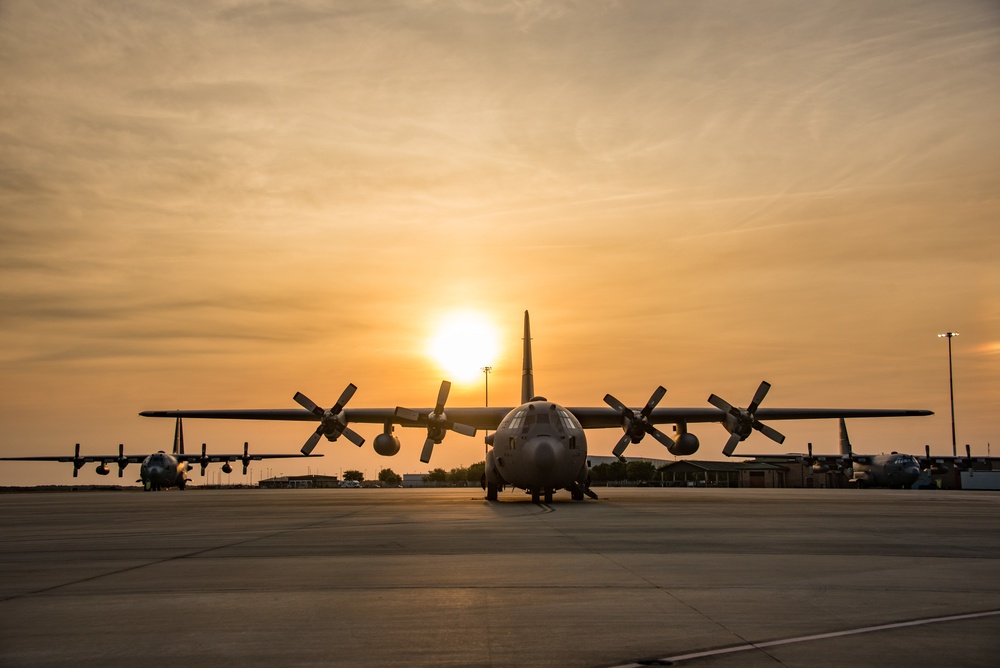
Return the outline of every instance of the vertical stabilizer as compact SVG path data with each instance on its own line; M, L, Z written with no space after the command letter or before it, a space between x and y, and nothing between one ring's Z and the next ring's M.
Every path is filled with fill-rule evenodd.
M522 386L521 403L528 403L535 395L533 381L533 373L529 316L527 309L524 315L524 326L522 380Z
M850 443L845 421L843 417L839 419L840 435L840 454L849 456L852 455L852 447Z
M182 424L182 420L178 417L176 421L173 445L172 454L185 454L184 450L184 446Z

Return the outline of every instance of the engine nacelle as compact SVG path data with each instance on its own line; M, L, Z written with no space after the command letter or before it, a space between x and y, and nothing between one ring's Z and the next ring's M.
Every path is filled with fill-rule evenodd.
M380 455L388 457L393 456L399 452L400 448L400 442L398 438L392 434L383 432L375 437L373 445L375 452Z
M105 476L109 474L110 470L107 464L103 463L97 467L96 471L98 475Z
M228 474L232 473L233 469L229 462L227 462L223 464L222 468L222 472Z
M830 470L830 466L821 462L817 462L812 465L812 471L819 474L828 472Z
M698 438L693 434L686 432L676 434L674 438L674 445L668 448L669 452L676 456L688 456L693 454L699 449L700 443Z

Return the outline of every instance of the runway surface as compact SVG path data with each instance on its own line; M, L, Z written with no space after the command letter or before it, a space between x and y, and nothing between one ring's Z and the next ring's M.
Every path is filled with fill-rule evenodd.
M500 503L486 504L479 489L189 490L182 492L89 492L0 494L0 666L212 665L327 666L635 666L673 657L682 666L996 666L1000 626L1000 494L987 492L831 490L599 489L601 501L572 502L563 493L550 505L536 505L520 493L502 492Z

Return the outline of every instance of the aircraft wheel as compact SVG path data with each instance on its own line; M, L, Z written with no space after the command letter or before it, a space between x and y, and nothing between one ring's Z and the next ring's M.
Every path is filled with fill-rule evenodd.
M485 497L487 501L497 501L498 499L499 486L491 483L487 483L486 486L486 497Z
M572 500L577 501L582 501L584 498L584 493L579 490L575 488L571 490L571 496Z
M546 490L544 494L545 503L547 504L551 504L553 499L553 492L550 490Z
M536 489L537 490L532 490L531 493L532 503L536 504L540 503L540 491Z

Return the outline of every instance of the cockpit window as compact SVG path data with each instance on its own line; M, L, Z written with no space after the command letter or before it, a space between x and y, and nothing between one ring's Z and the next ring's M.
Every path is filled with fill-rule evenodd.
M569 412L563 409L559 409L558 414L564 428L568 431L574 429L574 424L573 419Z
M526 409L519 409L514 415L510 422L509 427L514 430L519 429L523 423L525 414L527 412Z

